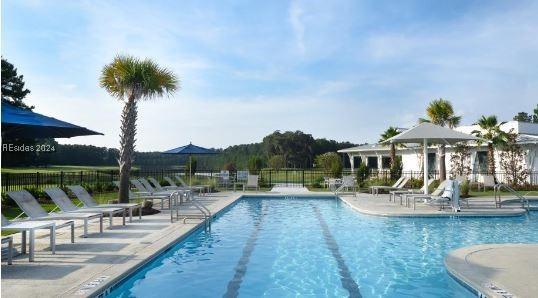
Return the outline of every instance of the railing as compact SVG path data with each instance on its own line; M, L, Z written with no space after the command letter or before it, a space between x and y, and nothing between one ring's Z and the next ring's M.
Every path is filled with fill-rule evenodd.
M115 190L113 182L119 180L119 170L96 170L94 171L83 171L69 172L65 171L53 172L18 173L1 173L2 192L23 189L31 189L42 190L48 187L63 187L67 185L80 184L91 188L96 192ZM318 169L263 169L258 172L261 187L271 187L277 185L312 187L324 187L326 178L331 176L328 172ZM185 175L184 171L176 169L143 169L131 171L132 177L145 177L150 176L162 181L164 176ZM221 170L210 170L198 170L193 176L194 180L206 182L215 181ZM367 175L367 179L394 180L400 176L394 176L389 170L371 169ZM533 187L538 186L538 171L529 173L526 184ZM413 179L422 180L422 171L404 171L399 174ZM477 181L478 177L487 173L475 172L468 175L470 182ZM495 176L499 182L504 183L508 174L499 171ZM430 179L438 179L440 174L436 171L430 171L429 175ZM342 176L355 175L349 168L342 171ZM237 173L231 172L230 177L231 181L235 181Z
M520 200L522 207L522 208L527 210L527 213L530 209L530 205L529 200L522 195L520 194L511 187L505 184L496 184L494 188L494 196L496 209L502 207L501 192L502 188L503 189L514 195Z

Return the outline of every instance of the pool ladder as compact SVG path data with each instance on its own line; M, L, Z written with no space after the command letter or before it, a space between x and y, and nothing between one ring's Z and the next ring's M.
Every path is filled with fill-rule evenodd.
M335 196L338 196L339 193L346 189L352 188L353 190L353 196L356 197L357 195L357 193L353 186L348 186L350 185L341 184L334 192Z
M496 208L500 208L502 207L501 194L501 190L503 189L516 196L520 201L523 209L527 209L526 210L528 213L530 209L530 204L528 199L524 196L520 194L511 187L505 184L499 183L494 186L494 192L495 206Z
M194 195L190 194L185 196L190 198L189 202L199 211L201 215L201 219L203 219L204 226L206 230L211 230L211 226L212 216L211 212L205 205L198 201ZM179 219L180 216L182 216L179 212L179 208L181 204L181 198L176 205L175 212L176 210L176 217ZM193 216L191 215L183 214L183 223L185 223L188 218L193 218ZM182 196L179 192L175 194L180 196ZM199 217L194 217L197 218Z

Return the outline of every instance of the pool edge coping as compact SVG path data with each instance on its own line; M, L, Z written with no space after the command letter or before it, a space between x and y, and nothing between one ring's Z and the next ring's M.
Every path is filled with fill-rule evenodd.
M474 253L485 250L489 250L497 248L503 248L532 245L537 245L538 243L489 243L487 244L477 244L458 248L450 251L445 255L443 263L448 274L451 278L463 286L470 290L479 297L505 297L501 294L497 293L483 284L473 280L464 273L469 274L473 267L466 265L466 260L468 256ZM461 268L465 266L468 268Z

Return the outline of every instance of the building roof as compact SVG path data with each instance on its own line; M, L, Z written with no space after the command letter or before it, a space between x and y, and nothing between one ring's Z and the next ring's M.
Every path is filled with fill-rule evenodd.
M456 130L426 122L417 125L383 142L384 143L420 143L424 142L440 144L453 144L462 141L477 141L484 140L473 135L461 132Z

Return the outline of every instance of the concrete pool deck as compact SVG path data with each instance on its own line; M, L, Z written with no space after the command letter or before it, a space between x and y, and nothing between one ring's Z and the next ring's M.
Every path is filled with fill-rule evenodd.
M36 239L35 262L29 263L26 254L14 258L12 266L2 262L1 293L2 297L83 297L98 294L118 281L131 271L188 235L201 224L201 220L189 219L186 224L181 221L170 222L170 212L165 210L159 214L144 216L141 221L135 216L132 223L127 222L126 226L118 225L105 229L103 234L98 234L98 222L91 222L89 230L89 235L86 239L79 237L81 233L81 227L77 226L75 230L76 235L75 244L70 243L68 229L62 229L58 230L56 241L56 254L52 256L49 246L48 232L36 233ZM243 193L226 192L211 194L199 199L215 214L229 206L241 197ZM20 250L20 233L13 235L15 246ZM115 223L120 223L121 219L115 217Z
M359 193L355 196L350 194L340 195L340 198L352 208L357 211L364 214L379 216L396 217L445 217L456 216L463 217L467 216L474 217L478 216L483 217L487 217L492 216L496 217L503 216L520 216L525 214L526 210L517 207L509 208L505 207L501 208L495 208L493 198L482 197L476 198L471 198L469 204L469 208L462 205L461 212L455 213L448 208L441 210L437 207L419 203L416 204L416 210L399 204L399 202L393 202L389 201L389 195L380 194L376 196L369 194Z
M37 233L35 262L29 263L26 255L16 257L12 266L2 263L2 295L6 297L83 297L98 294L112 286L138 267L147 262L188 235L203 223L199 220L190 220L185 223L180 221L170 222L170 213L166 210L160 214L145 216L140 220L136 217L125 226L117 225L110 229L105 229L104 234L98 234L98 222L91 223L89 238L77 237L74 244L70 244L68 229L60 229L56 239L57 251L55 255L50 254L47 232ZM388 201L388 197L381 196L376 197L361 193L356 197L349 195L340 196L342 200L361 213L386 216L453 216L454 213L427 206L419 207L416 211ZM280 193L262 192L221 192L199 198L211 211L214 215L229 206L243 196L259 195L266 196L335 196L329 192L305 192L301 190L283 188ZM511 216L524 214L522 209L504 209L487 208L485 201L483 208L476 213L458 213L457 216ZM20 234L14 234L14 241L20 249ZM80 236L81 227L77 226L75 235ZM119 223L120 219L116 217L115 222Z
M465 285L489 297L535 297L538 292L538 252L538 244L487 244L483 245L476 245L462 248L449 252L445 259L445 265L447 269L454 278Z

